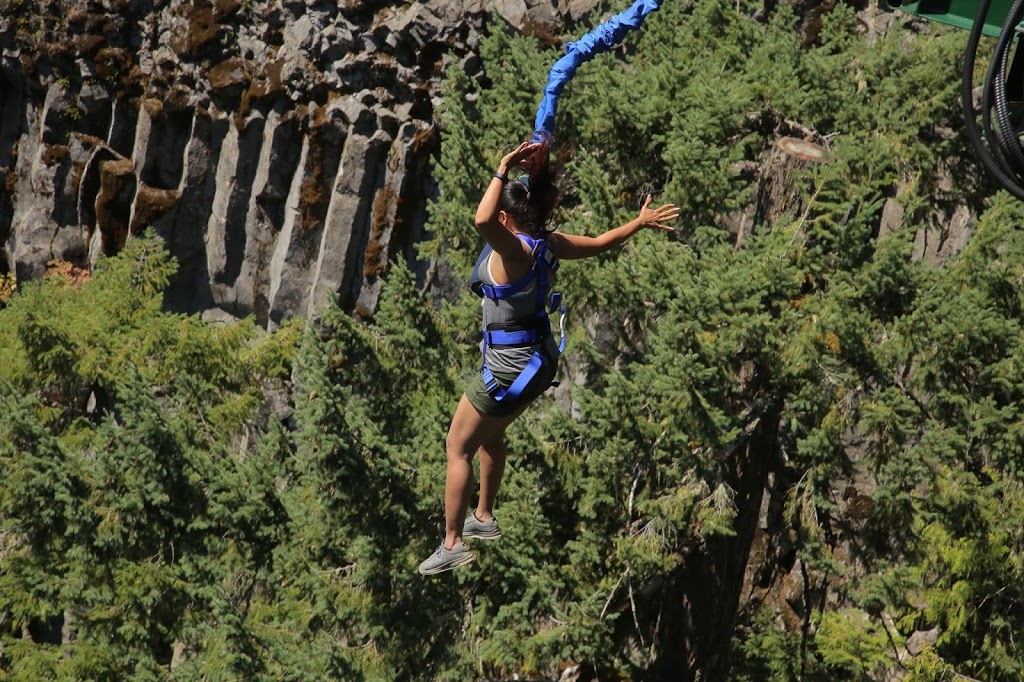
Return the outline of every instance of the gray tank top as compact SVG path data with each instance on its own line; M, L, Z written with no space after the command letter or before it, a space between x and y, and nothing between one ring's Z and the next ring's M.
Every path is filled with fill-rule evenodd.
M526 328L532 327L537 310L536 280L534 280L523 290L504 300L495 300L484 296L481 301L484 329L491 329L490 325L497 325L501 328L518 324ZM552 332L546 340L528 347L507 348L488 346L485 352L485 365L496 373L518 374L527 366L534 352L542 350L549 358L554 359L558 357L558 345ZM479 271L479 278L491 286L497 285L490 271L491 260L495 254L491 253L480 266ZM554 273L549 272L549 282L554 285Z

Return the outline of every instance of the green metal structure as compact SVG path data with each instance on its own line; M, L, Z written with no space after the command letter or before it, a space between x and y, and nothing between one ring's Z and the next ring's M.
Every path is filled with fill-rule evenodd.
M1024 23L1024 2L1018 4L1009 0L920 0L913 2L898 0L879 0L883 6L969 31L969 36L961 68L960 96L966 135L977 158L986 171L1005 189L1019 199L1024 200L1024 132L1017 129L1024 101L1024 49L1021 45ZM981 97L978 101L975 85L977 59L983 36L995 38L993 42L985 41L984 53L989 53L989 65L982 80Z
M902 2L898 0L890 0L884 4L892 8L911 14L964 29L970 30L974 25L979 3L975 0L921 0L917 2ZM1011 0L992 0L983 28L983 34L993 37L998 37L1012 5Z

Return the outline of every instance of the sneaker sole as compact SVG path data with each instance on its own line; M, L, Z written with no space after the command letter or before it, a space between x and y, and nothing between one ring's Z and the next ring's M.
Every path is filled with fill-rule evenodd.
M475 539L490 540L502 538L500 530L490 533L464 532L463 537L467 539Z
M420 569L419 573L424 576L436 574L452 570L458 567L475 561L475 556L472 554L467 554L452 562L438 567L426 569Z

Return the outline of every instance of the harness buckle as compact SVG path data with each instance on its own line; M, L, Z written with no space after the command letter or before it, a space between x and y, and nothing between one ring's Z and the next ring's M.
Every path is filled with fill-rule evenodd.
M554 253L550 251L546 251L546 258L549 271L553 273L557 272L560 266L560 262L557 258Z
M561 292L553 292L550 297L549 312L554 312L561 307L562 296Z
M482 367L481 376L485 389L489 393L493 393L498 390L499 384L491 371L486 366Z

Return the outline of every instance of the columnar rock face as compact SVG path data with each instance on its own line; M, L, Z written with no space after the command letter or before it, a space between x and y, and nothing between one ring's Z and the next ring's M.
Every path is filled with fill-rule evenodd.
M523 31L546 25L549 32L585 17L597 4L597 0L485 2L481 0L428 0L418 2L279 0L45 0L29 4L0 0L0 273L15 272L20 281L40 276L54 258L89 267L150 226L163 236L180 265L166 298L170 309L193 312L217 308L237 316L252 314L269 327L292 315L315 315L336 294L348 309L371 313L376 307L381 277L395 258L414 260L414 244L422 235L428 197L435 191L428 160L439 144L434 112L445 68L460 68L480 77L475 51L486 22L495 17Z

